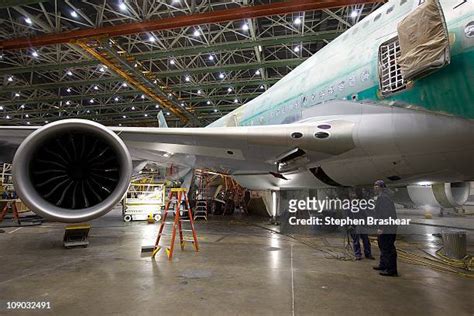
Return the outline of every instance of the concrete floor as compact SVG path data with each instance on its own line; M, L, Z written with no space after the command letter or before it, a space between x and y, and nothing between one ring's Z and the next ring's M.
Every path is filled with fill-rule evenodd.
M41 226L20 228L8 228L0 236L1 259L0 264L0 314L6 313L5 302L9 300L20 301L50 301L52 310L31 314L76 315L101 315L108 314L135 315L163 314L222 315L382 315L474 315L474 280L443 272L438 272L428 268L399 262L400 278L383 278L370 268L377 262L366 260L356 262L331 259L324 253L297 240L239 220L222 217L197 225L201 251L197 254L189 247L183 252L177 248L173 262L169 262L162 252L154 262L147 254L140 254L140 246L153 243L159 226L142 222L122 223L118 213L113 213L93 222L89 248L64 250L61 242L64 224L46 223ZM342 236L332 235L325 239L334 244L342 244Z

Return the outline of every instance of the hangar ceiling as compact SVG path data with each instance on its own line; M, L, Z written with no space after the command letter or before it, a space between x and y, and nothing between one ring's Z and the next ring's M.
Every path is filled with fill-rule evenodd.
M95 120L106 125L139 126L157 126L156 114L162 109L170 126L203 126L208 124L261 94L273 84L348 28L380 6L382 2L352 1L198 1L171 0L167 1L138 0L118 1L77 1L7 0L0 2L0 117L2 125L42 125L58 119L77 117Z

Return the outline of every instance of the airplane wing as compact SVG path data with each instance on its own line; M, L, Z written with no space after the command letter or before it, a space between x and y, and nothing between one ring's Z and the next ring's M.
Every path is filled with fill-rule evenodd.
M165 165L173 164L185 167L211 168L215 170L227 172L234 170L269 171L277 171L277 164L288 165L291 161L308 162L315 162L351 150L354 146L352 136L353 122L335 119L322 121L280 125L236 127L188 128L148 128L126 127L108 127L120 136L128 147L134 162L151 161ZM0 161L12 161L13 154L24 138L40 127L0 127Z

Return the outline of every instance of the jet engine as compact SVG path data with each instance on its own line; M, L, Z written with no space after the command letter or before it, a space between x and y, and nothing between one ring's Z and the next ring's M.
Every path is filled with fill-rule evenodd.
M49 219L64 222L78 222L90 220L101 216L110 211L123 197L129 186L132 170L132 161L126 145L116 134L100 124L87 120L69 119L55 122L38 129L27 137L18 148L13 161L13 183L18 195L29 208L36 213Z
M470 182L456 182L454 183L436 183L432 184L428 183L423 183L411 185L404 188L396 188L395 190L394 199L397 203L408 206L428 206L446 208L455 208L464 205L470 194Z

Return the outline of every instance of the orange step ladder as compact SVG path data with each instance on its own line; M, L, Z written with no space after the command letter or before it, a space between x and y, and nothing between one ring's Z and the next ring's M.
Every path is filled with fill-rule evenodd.
M184 250L185 242L191 242L194 246L196 252L199 252L199 247L196 232L194 226L194 222L192 212L187 195L186 188L172 188L170 190L168 200L166 204L164 214L151 257L154 258L157 253L163 248L160 244L161 237L165 236L164 229L165 225L172 225L172 230L170 235L171 237L171 243L169 247L165 247L165 250L169 260L171 261L173 256L175 242L177 230L179 234L181 250ZM167 221L169 213L174 213L174 221ZM190 229L183 229L183 223L187 223L188 221L190 225ZM192 233L192 239L184 235L187 231ZM181 208L181 204L184 204L182 211ZM174 208L170 206L174 203Z

